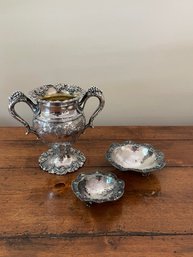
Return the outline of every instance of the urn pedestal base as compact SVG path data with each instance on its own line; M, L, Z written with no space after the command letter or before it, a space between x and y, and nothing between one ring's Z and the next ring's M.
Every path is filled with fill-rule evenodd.
M64 143L60 144L56 143L58 144L53 144L51 148L46 152L42 153L39 158L39 166L44 170L42 171L46 171L49 173L60 175L64 175L68 173L73 172L77 170L85 164L86 159L83 153L78 150L71 147L71 145L68 145Z

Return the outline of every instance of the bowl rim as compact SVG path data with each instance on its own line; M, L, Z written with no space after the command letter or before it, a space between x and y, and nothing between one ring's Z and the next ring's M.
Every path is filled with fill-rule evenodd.
M164 153L159 150L155 148L150 144L146 143L138 143L134 141L130 140L129 141L125 141L121 143L112 143L109 147L105 155L106 160L113 166L119 170L124 171L130 171L128 170L134 171L145 174L149 173L153 171L162 169L166 164L165 160L164 159L165 156ZM154 153L155 153L156 160L156 164L154 167L150 168L139 169L133 168L125 168L119 164L115 162L112 158L112 154L115 149L119 147L126 146L124 145L129 145L139 147L143 147L148 148L148 150Z

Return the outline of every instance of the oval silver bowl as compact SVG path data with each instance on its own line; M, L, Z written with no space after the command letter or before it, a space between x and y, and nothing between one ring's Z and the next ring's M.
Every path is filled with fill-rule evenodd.
M141 144L131 141L126 141L122 143L113 143L109 148L105 156L106 158L113 166L122 171L126 171L130 170L138 172L143 174L147 174L153 171L161 169L165 166L164 155L162 152L154 148L152 145L148 144Z
M125 184L123 180L118 179L116 175L112 173L105 173L97 171L92 173L84 174L79 174L77 178L72 182L72 189L76 196L82 201L86 202L90 204L95 203L100 203L118 200L122 195L123 195L124 191Z

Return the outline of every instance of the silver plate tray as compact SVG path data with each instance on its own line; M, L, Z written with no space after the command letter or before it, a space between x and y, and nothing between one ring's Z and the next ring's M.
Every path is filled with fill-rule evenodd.
M76 196L82 201L84 201L91 204L92 203L100 203L117 200L123 195L124 191L125 184L123 180L118 179L116 175L112 173L105 173L97 171L96 172L85 174L80 174L72 183L72 189Z
M105 156L106 158L113 166L122 171L126 171L131 170L142 173L143 174L147 174L155 170L157 170L161 169L165 166L164 155L162 152L156 149L151 145L149 144L141 144L131 141L126 141L122 143L113 143L109 148Z

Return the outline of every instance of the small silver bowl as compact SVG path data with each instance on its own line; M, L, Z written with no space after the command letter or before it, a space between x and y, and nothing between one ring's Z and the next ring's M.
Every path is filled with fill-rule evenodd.
M84 201L90 204L95 203L100 203L117 200L123 195L124 191L125 184L123 180L118 179L116 175L112 173L103 173L98 171L93 173L83 174L83 173L79 175L78 176L72 183L72 189L76 196L82 201Z
M118 144L120 143L112 143L108 150L105 157L113 166L122 171L126 171L130 170L142 173L143 174L147 174L155 170L161 169L165 166L164 155L161 151L155 149L152 145L148 144L139 144L135 142L131 141L125 141L125 142Z

